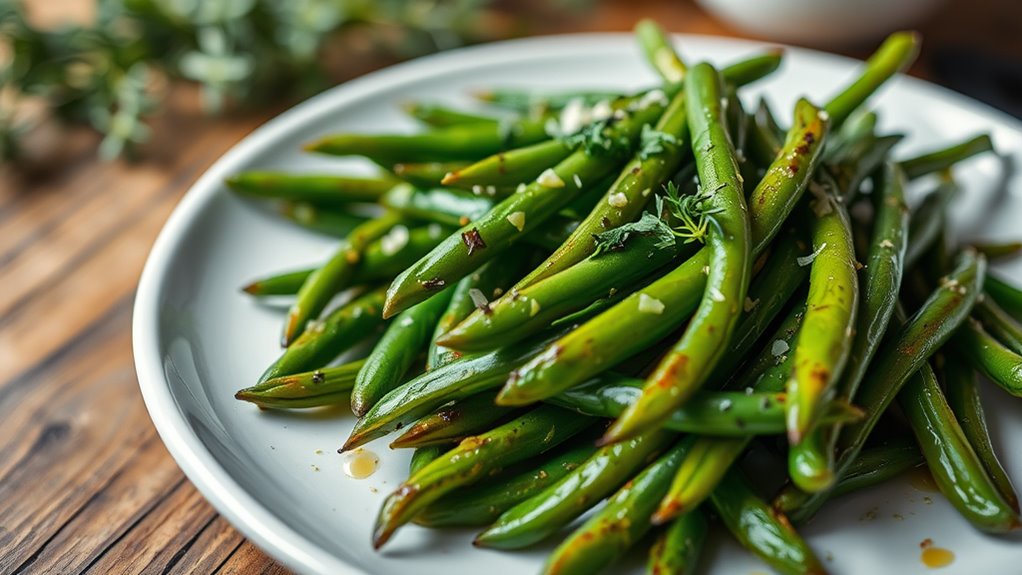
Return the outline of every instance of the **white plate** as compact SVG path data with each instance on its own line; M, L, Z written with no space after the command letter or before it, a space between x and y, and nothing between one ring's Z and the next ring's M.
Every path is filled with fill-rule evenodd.
M237 290L245 281L267 273L320 262L335 243L297 229L229 193L221 183L226 176L248 168L345 171L369 169L364 163L301 154L300 144L334 131L388 131L413 129L397 105L410 99L464 102L467 90L490 86L639 88L655 82L630 36L622 34L529 39L460 50L418 60L358 79L306 102L258 129L218 161L188 192L160 234L142 275L134 315L134 349L141 390L158 431L184 472L217 509L254 542L290 567L309 573L385 573L418 575L481 572L491 575L536 572L552 545L519 553L475 550L468 531L437 533L412 526L403 529L381 554L369 547L370 528L382 499L406 474L408 453L389 451L383 441L369 446L383 457L380 471L365 481L347 478L335 450L351 428L352 417L262 412L231 397L236 389L251 384L278 354L279 311L258 305ZM902 481L836 501L803 532L835 573L924 573L918 544L928 538L957 554L955 563L940 573L995 572L1022 559L1019 541L991 538L974 531L937 494L920 492ZM984 131L991 132L999 149L1022 160L1022 128L1017 121L967 99L917 80L899 77L877 101L884 128L912 134L900 153L906 154ZM956 205L955 216L984 238L1019 237L1022 218L1022 181L1016 176L1009 183L1013 192L993 207L1001 164L989 157L971 162L959 172L968 189ZM803 93L820 102L854 74L855 61L805 50L790 49L781 72L747 90L749 97L765 92L781 112ZM1014 477L1022 481L1022 451L1008 451L1009 437L1022 437L1022 402L986 388L994 439ZM686 58L727 63L763 47L756 43L695 36L678 38ZM704 564L711 573L751 573L764 567L722 536L707 549ZM642 553L614 570L641 572Z

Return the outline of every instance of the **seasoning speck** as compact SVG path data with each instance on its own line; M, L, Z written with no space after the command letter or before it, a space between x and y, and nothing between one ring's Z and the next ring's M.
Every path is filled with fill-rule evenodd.
M520 232L524 230L526 220L526 216L525 212L521 211L517 211L510 214L506 217L507 221L513 225Z
M537 182L547 188L563 188L565 185L564 181L561 179L553 169L548 168L537 177Z
M628 199L626 195L622 192L619 192L608 195L608 204L613 207L618 208L622 208L628 206Z
M638 307L638 311L644 313L649 313L657 315L662 314L665 308L665 304L660 300L644 293L640 293Z
M468 249L468 255L470 256L477 251L487 247L477 228L473 228L461 234L463 242Z

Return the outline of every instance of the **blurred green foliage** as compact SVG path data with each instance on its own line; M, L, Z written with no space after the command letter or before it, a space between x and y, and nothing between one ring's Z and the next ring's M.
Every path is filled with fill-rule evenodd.
M25 100L41 101L49 119L89 124L104 135L99 151L103 158L114 158L150 137L145 118L159 108L161 89L167 79L182 78L201 83L204 109L215 114L229 103L249 103L267 95L309 95L329 84L322 55L326 43L356 28L369 29L368 37L378 41L378 48L401 58L439 50L477 39L480 19L490 0L99 0L94 23L45 30L31 25L19 0L0 0L0 160L17 157L19 140L38 122L16 112Z

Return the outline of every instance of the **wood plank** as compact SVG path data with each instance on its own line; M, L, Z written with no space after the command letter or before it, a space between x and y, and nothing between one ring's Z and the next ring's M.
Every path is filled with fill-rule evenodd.
M243 537L223 517L218 515L213 520L199 535L195 540L193 544L179 551L180 557L163 572L167 575L187 575L193 573L213 573L229 560L236 550L240 548L244 541Z
M154 182L150 185L163 189L148 206L125 218L122 227L102 245L81 253L78 260L70 260L58 274L60 278L38 286L30 299L23 299L0 320L0 386L21 371L41 360L106 311L112 303L132 293L142 266L158 231L184 190L212 161L209 156L228 147L246 127L240 127L234 132L225 132L207 140L206 153L187 170L177 174L169 184ZM61 322L42 322L41 317L61 318Z
M216 513L196 490L189 484L182 482L165 498L160 501L155 508L148 512L82 573L93 574L122 573L128 574L163 573L174 566L207 526L215 519Z
M0 436L24 438L21 442L3 446L3 474L0 480L0 525L0 572L10 572L34 555L129 465L141 458L145 444L161 449L141 402L130 361L129 300L125 298L118 312L111 315L95 337L3 395ZM133 471L140 480L147 478L147 469L140 467ZM177 476L172 463L168 461L164 469Z
M246 540L230 558L216 571L217 575L288 575L290 571L269 557L251 542Z

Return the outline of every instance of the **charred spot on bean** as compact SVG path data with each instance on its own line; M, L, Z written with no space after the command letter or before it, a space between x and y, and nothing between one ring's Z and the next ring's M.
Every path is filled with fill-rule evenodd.
M468 249L468 255L470 256L478 250L485 249L487 246L480 234L477 228L473 228L470 230L461 234L463 242Z
M444 279L437 277L426 280L423 280L419 282L422 287L427 290L436 290L444 288L446 286L446 282Z
M325 373L320 370L315 370L312 375L312 383L317 384L321 384L325 382Z

